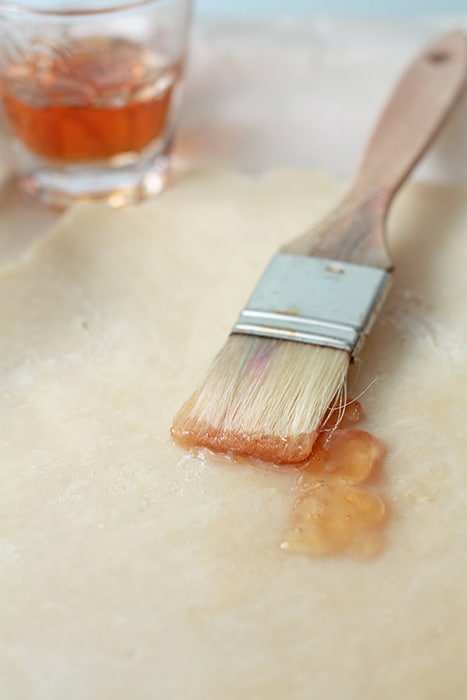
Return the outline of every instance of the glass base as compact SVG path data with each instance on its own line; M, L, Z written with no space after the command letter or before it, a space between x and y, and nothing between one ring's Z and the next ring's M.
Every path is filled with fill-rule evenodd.
M126 158L121 157L109 163L59 166L49 165L45 166L43 162L30 163L28 169L18 175L17 180L21 189L29 195L51 207L62 209L77 201L96 200L107 202L110 206L119 207L135 204L158 194L166 185L171 158L166 153L150 157Z

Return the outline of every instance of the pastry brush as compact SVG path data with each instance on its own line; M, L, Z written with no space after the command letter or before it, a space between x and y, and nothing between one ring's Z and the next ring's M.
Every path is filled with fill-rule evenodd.
M278 463L296 463L308 458L320 426L331 406L338 406L344 395L349 364L357 355L389 288L393 266L385 246L385 219L394 195L429 145L457 100L465 83L467 60L467 43L463 32L455 31L442 37L418 56L401 78L375 129L353 182L340 204L321 222L299 238L284 246L273 258L201 385L177 413L172 429L173 439L184 446L197 446Z

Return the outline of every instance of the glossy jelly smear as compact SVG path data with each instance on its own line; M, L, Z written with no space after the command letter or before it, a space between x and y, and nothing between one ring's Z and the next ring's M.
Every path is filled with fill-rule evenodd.
M354 427L361 417L361 408L359 402L352 402L346 409L338 425L327 423L320 433L310 458L303 464L294 487L295 497L290 524L280 545L283 550L294 553L301 553L317 556L345 553L364 558L375 556L381 549L383 541L383 525L386 519L387 507L372 483L381 469L385 454L385 446L370 433Z
M275 464L282 469L290 469L296 474L296 480L293 487L294 497L290 522L279 545L284 551L315 556L346 554L364 559L370 558L380 553L383 543L384 527L387 517L387 508L375 485L382 468L386 451L383 443L370 433L356 427L362 417L362 410L359 401L351 401L345 408L331 412L320 431L309 458L301 464ZM193 444L172 432L172 436L184 447L198 449Z

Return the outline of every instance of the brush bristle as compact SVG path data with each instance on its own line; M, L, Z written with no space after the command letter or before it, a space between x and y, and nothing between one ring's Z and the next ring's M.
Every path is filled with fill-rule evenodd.
M186 447L207 447L214 451L251 457L280 464L301 462L309 456L320 425L329 408L345 385L350 356L345 351L308 345L302 343L235 334L230 336L211 366L204 383L182 407L175 418L172 430L174 440Z

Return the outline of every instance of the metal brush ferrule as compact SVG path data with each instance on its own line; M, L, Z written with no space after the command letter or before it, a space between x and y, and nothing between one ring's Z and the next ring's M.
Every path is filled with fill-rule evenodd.
M273 258L232 330L235 333L290 340L344 350L354 358L358 352L384 299L392 276L387 270L327 259L288 254L284 253Z

